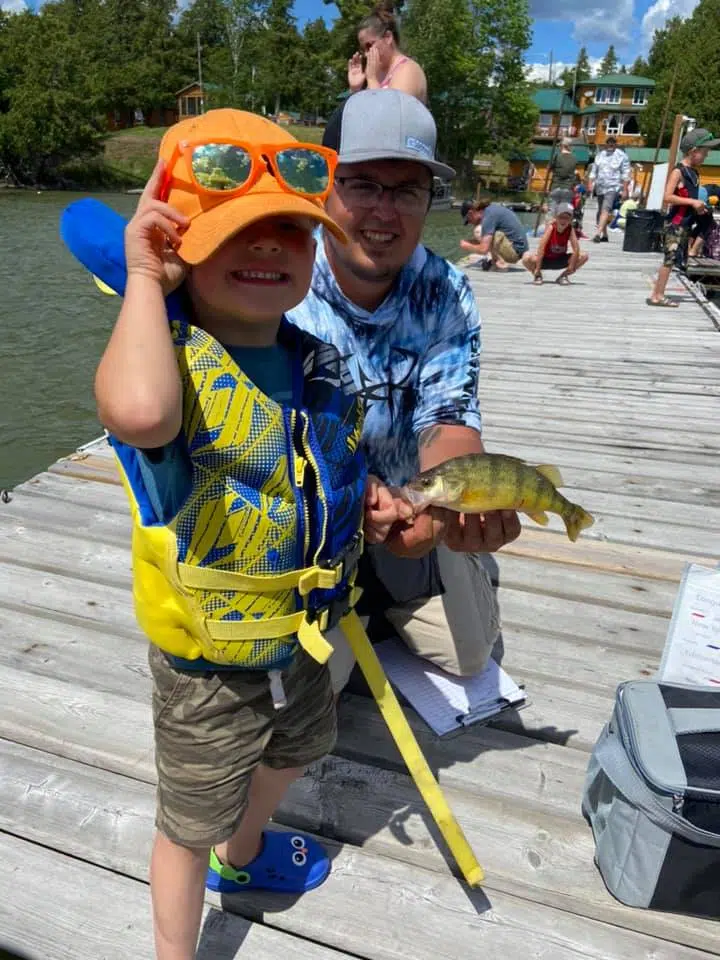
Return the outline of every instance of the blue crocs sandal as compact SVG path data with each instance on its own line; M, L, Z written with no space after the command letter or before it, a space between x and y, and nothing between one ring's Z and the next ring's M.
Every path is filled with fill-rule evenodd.
M242 891L263 889L283 893L303 893L318 887L327 879L331 868L330 860L324 848L312 839L295 833L267 831L263 835L263 847L255 859L240 869L222 864L212 848L206 880L206 888L223 893L237 893Z

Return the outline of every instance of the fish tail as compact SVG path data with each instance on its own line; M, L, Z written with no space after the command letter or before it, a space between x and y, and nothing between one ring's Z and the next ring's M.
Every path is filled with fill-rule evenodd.
M570 541L574 542L578 539L580 532L594 524L594 517L581 507L575 504L570 503L564 511L562 515Z

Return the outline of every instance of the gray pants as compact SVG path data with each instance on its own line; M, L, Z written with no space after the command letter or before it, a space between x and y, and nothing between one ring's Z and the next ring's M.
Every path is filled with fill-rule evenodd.
M490 578L480 555L457 553L440 544L437 549L437 560L444 593L434 596L422 596L410 601L396 603L383 613L402 641L417 655L428 660L448 672L458 676L472 676L482 671L487 664L500 632L498 604ZM341 631L337 628L326 635L335 651L328 662L334 691L339 692L346 685L355 663L353 655ZM398 560L399 570L403 564L414 562Z

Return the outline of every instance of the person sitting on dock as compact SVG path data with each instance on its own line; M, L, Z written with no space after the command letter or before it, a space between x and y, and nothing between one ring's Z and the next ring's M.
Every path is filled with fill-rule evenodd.
M137 618L149 638L158 783L156 825L150 876L158 960L194 960L205 886L224 894L259 889L297 895L320 885L330 873L330 861L324 848L302 832L264 829L291 783L332 748L336 735L335 702L326 661L333 649L323 636L354 605L353 581L361 549L366 470L360 447L363 408L338 352L290 324L284 315L306 295L312 275L315 227L321 223L341 245L346 237L321 204L331 186L335 156L328 150L299 142L265 118L226 108L181 121L167 131L160 145L160 158L125 232L127 283L121 312L97 371L95 386L99 418L109 431L132 507L134 592ZM401 515L389 490L374 480L364 528L376 543Z
M486 259L490 266L502 271L508 270L510 265L518 263L529 250L526 229L513 211L501 204L493 202L488 198L463 202L461 209L461 215L465 224L473 226L473 242L462 240L459 245L466 251L479 254Z
M569 278L587 263L589 255L581 252L576 232L572 224L573 208L568 204L559 204L556 209L556 217L547 227L535 252L527 254L523 259L523 264L533 276L535 285L543 284L542 271L562 270L555 282L561 285L569 284ZM568 254L568 245L572 250Z
M597 230L593 239L594 243L608 242L607 229L619 202L628 199L631 174L631 166L627 154L617 147L617 139L612 136L606 140L605 147L596 157L591 167L589 175L589 185L590 193L594 191L597 198Z
M421 241L430 202L433 174L451 180L455 171L435 160L436 128L432 115L418 100L401 91L368 91L349 97L330 119L322 142L340 152L334 188L326 202L326 210L351 238L348 246L342 246L328 229L319 245L310 295L288 315L294 323L336 347L345 360L367 406L363 441L370 471L389 485L400 486L421 471L459 455L483 452L478 390L481 324L473 292L463 272L425 247ZM455 675L468 676L482 672L499 636L498 603L482 558L520 536L517 513L490 511L483 518L433 509L422 511L411 523L397 522L384 544L367 550L357 583L365 590L358 608L388 625L413 652ZM347 644L340 643L329 663L335 690L343 689L355 663Z
M714 138L711 132L704 128L695 128L684 136L680 145L684 158L669 175L663 203L669 207L663 234L663 265L659 268L652 295L646 300L647 306L677 308L678 304L664 295L673 268L685 270L687 262L691 226L698 215L706 212L705 202L699 198L699 169L707 158L709 150L720 145L720 139Z

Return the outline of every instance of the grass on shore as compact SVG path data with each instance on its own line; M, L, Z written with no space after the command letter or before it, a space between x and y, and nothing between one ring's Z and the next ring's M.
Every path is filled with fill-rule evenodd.
M142 187L149 177L156 161L159 144L167 128L139 126L109 134L104 138L102 154L90 160L73 162L64 166L63 173L67 178L81 187L111 189L133 188ZM314 143L321 143L324 128L290 125L287 131L298 140Z

